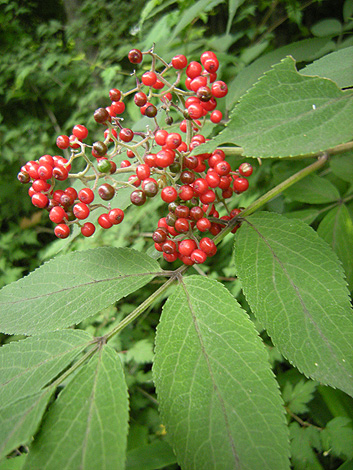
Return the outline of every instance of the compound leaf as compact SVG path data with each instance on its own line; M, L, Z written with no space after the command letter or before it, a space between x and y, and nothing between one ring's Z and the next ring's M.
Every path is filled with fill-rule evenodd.
M198 276L189 276L184 279L168 299L164 307L156 338L155 359L153 371L162 417L179 463L183 469L221 469L239 468L251 470L261 469L288 468L288 439L278 387L271 372L268 357L252 323L228 290L216 281Z
M103 248L72 253L54 259L46 263L26 277L3 288L0 293L0 331L10 334L35 334L67 327L80 321L96 313L148 283L160 269L159 264L144 253L125 248Z
M84 365L74 378L64 389L49 410L38 434L30 449L24 468L26 470L58 470L69 470L74 469L91 470L125 469L126 438L128 427L128 402L127 389L120 360L116 352L110 346L104 345L92 358L88 364Z
M234 254L237 275L241 281L244 292L251 308L282 354L301 371L308 376L323 383L339 388L349 394L353 395L353 319L347 287L342 266L334 252L317 234L314 230L299 220L285 218L278 214L264 212L248 217L237 233Z
M60 373L87 345L92 338L88 333L78 330L68 330L64 331L53 332L16 342L12 342L0 348L0 402L3 406L8 404L21 398L39 391Z
M352 139L352 133L349 126L342 126L342 122L351 122L353 118L353 95L351 91L343 91L331 80L314 76L304 76L297 72L293 58L287 57L263 75L255 85L240 99L239 103L234 109L228 126L216 138L201 146L197 147L197 154L211 151L223 144L230 143L243 147L245 156L266 158L271 157L281 157L310 154L322 151Z

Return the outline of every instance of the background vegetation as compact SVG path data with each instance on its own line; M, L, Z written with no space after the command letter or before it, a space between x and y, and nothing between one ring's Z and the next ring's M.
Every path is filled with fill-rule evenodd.
M42 154L57 154L56 135L70 133L72 126L79 123L87 125L93 137L97 129L92 116L95 109L109 104L108 91L111 87L129 88L131 66L125 57L132 46L146 51L154 43L159 54L167 60L179 52L197 60L203 50L216 51L222 65L219 76L229 84L230 92L223 110L226 115L241 94L254 83L261 72L292 52L300 67L330 52L353 45L353 1L242 0L149 0L120 1L108 0L56 0L38 1L0 0L0 34L2 54L0 61L0 194L1 216L0 255L0 287L21 277L52 256L73 250L82 250L98 246L128 246L147 251L151 244L150 231L159 218L157 201L127 213L124 223L116 232L99 230L93 239L72 238L68 241L56 241L46 215L32 207L25 188L16 181L16 174L26 161L38 159ZM262 333L276 377L282 389L290 424L292 444L292 464L294 469L353 469L353 400L342 392L306 379L281 356L266 335ZM151 306L149 313L114 339L113 346L122 353L130 395L130 430L128 447L134 459L133 449L145 444L163 440L165 431L157 411L157 404L151 375L154 335L159 316L160 303ZM272 162L267 160L256 171L252 181L253 192L241 202L245 206L268 189L299 169L303 163ZM83 322L80 327L97 336L103 335L150 294L148 285L139 298L134 295L122 304L118 304ZM224 241L219 258L202 268L211 278L221 280L246 310L247 306L230 266L231 242ZM317 228L327 213L327 206L314 207L305 202L297 201L287 194L268 204L268 209L281 213L292 213L304 209L308 211L307 221ZM337 171L326 175L345 196L352 194L352 182L344 171L339 177ZM171 456L160 465L149 468L178 468ZM131 125L140 119L132 105L128 110ZM352 286L352 258L347 258L344 262ZM255 72L241 75L253 63ZM15 338L1 335L2 344ZM351 218L353 214L352 200L347 205ZM286 45L285 54L277 55Z

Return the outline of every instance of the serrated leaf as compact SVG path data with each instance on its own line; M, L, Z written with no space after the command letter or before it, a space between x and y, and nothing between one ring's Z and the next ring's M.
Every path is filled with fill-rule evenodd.
M168 443L164 441L157 441L147 445L135 448L127 452L126 470L155 470L162 469L169 465L175 464L177 461L172 449Z
M88 344L92 337L88 333L78 330L66 330L68 331L53 332L16 342L12 342L0 348L0 403L4 406L23 397L38 392L62 371Z
M145 254L126 248L103 248L72 253L49 261L28 276L10 285L4 287L0 293L0 331L10 334L37 334L66 327L79 322L138 289L149 282L160 269L158 263Z
M334 81L340 88L348 87L353 85L353 46L352 46L331 53L317 60L300 70L303 75L316 75L330 79Z
M267 354L256 332L253 324L227 289L216 281L198 276L185 277L166 302L157 331L153 371L162 417L179 463L183 469L221 469L239 468L252 470L261 469L288 468L288 451L287 432L283 417L283 409L277 386L270 369Z
M291 438L291 447L292 461L294 470L322 470L322 467L312 447L314 442L319 439L319 431L314 428L301 428L298 423L292 422L289 427Z
M283 391L282 397L288 407L292 412L296 414L300 414L304 413L308 411L307 403L311 401L318 385L318 383L311 381L307 381L301 380L293 386L291 382L286 382Z
M128 396L121 362L116 352L110 346L104 345L92 358L88 364L84 365L74 378L64 389L49 410L38 434L30 449L24 468L26 470L55 470L59 469L64 470L80 469L85 470L97 470L124 469L125 462L126 439L128 424Z
M234 105L245 92L253 85L254 85L260 76L271 68L271 66L276 64L281 60L290 55L298 62L307 61L311 61L313 58L322 56L322 50L327 46L329 41L326 39L312 38L299 41L282 47L260 57L250 65L240 71L228 86L228 93L226 97L226 103L227 109L232 109Z
M0 459L4 457L13 450L23 444L27 444L35 433L38 427L45 409L54 390L50 390L42 391L20 399L7 406L0 409Z
M353 459L353 436L352 421L344 417L338 417L333 419L328 423L326 427L322 432L321 436L323 444L324 449L329 452L337 456L342 457L349 459Z
M352 151L339 155L333 156L330 160L330 167L335 175L347 182L353 183L353 152Z
M283 194L295 201L312 204L322 204L336 201L340 199L340 194L337 188L328 180L317 175L308 175L308 176L299 181L284 191Z
M349 394L353 395L353 317L347 288L342 267L336 255L314 230L299 220L288 219L277 214L264 212L249 216L237 233L234 254L237 275L241 281L244 292L251 308L282 354L301 371L311 378L341 389Z
M340 205L330 210L321 222L317 230L318 234L330 245L340 259L345 270L348 284L350 290L353 290L353 222L348 210L344 204L340 204Z
M304 76L296 71L295 62L291 57L287 57L262 76L258 82L240 99L239 104L235 107L228 125L216 138L196 148L198 153L209 152L226 143L230 143L243 147L245 156L266 158L273 157L281 157L310 154L322 151L352 139L352 129L348 126L342 126L342 122L349 122L353 120L353 95L351 91L342 92L335 83L330 80L318 77Z

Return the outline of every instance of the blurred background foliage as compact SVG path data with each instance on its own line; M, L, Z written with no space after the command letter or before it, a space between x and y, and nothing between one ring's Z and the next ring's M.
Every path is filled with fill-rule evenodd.
M26 188L18 183L16 175L23 164L44 154L60 154L55 144L56 135L70 133L75 124L86 124L92 142L98 138L99 130L93 119L94 109L110 104L108 92L113 86L125 90L131 88L132 65L127 61L127 53L133 47L147 51L154 43L157 53L168 61L177 53L184 54L191 60L197 60L204 50L215 50L221 62L219 77L229 84L230 92L223 110L227 115L241 94L254 83L261 72L277 61L276 53L281 48L294 43L301 65L327 53L353 44L353 0L132 0L44 0L40 1L0 0L0 174L1 233L0 238L0 286L16 280L35 268L45 259L71 249L86 249L98 246L127 246L146 251L151 244L150 232L158 220L159 201L152 201L147 205L127 212L124 223L115 231L98 230L92 240L73 237L69 240L54 240L53 230L46 213L39 212L31 205ZM342 393L309 381L281 357L267 337L263 335L275 373L283 390L291 428L294 469L343 469L353 457L352 400ZM160 301L135 324L123 331L114 344L124 361L131 397L131 424L129 448L133 449L164 437L165 431L159 419L151 376L154 330L158 322ZM151 293L156 286L152 285L136 295L88 320L79 326L98 336L102 335ZM209 276L222 281L246 308L238 281L232 277L231 256L231 240L223 242L220 255L202 268ZM266 161L255 173L252 180L253 193L238 202L244 207L274 184L274 171L278 182L288 175L288 163ZM279 198L268 207L279 212L299 210L298 204L286 204L286 200ZM127 124L131 126L139 118L133 106L128 106ZM321 440L319 435L328 423L338 418L344 421L334 422ZM345 434L345 440L340 442L338 436ZM2 336L3 342L14 339Z

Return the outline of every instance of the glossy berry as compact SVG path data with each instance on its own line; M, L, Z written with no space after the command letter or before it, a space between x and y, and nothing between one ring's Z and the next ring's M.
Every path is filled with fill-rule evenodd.
M158 152L157 153L155 157L155 165L161 168L166 168L171 165L174 161L175 156L175 152L173 150L169 149L165 149Z
M133 140L134 134L132 130L128 128L123 128L119 133L119 137L122 141L127 142L129 142Z
M183 233L183 232L187 232L189 229L190 228L188 219L180 217L176 221L174 227L177 231Z
M187 65L187 58L183 55L180 54L173 57L171 62L174 69L179 70L185 68Z
M60 181L63 181L67 179L68 177L69 172L66 167L62 166L59 166L54 168L52 174L54 178Z
M70 144L70 140L68 136L66 135L61 135L57 137L56 142L57 147L61 149L66 149L68 148Z
M32 204L37 207L40 208L44 208L48 206L49 200L47 196L41 193L35 193L31 198Z
M223 116L221 111L217 110L213 110L210 116L210 118L211 122L217 124L215 123L219 123L222 120Z
M107 229L111 228L113 225L109 219L108 214L101 214L98 218L98 223L102 228Z
M153 241L158 244L163 243L167 240L167 231L163 228L159 228L153 233L152 237Z
M51 165L43 163L37 168L38 177L43 180L47 180L51 178L53 175L53 168Z
M110 200L114 197L115 193L115 190L110 184L106 183L103 183L98 189L98 193L101 198L102 199L108 201L106 200Z
M197 249L197 245L195 241L192 239L185 239L181 241L178 248L179 253L184 256L190 256L192 252L196 249Z
M67 218L67 215L65 211L62 207L58 206L56 206L52 208L49 213L49 219L53 222L57 224L59 224L62 222L64 218Z
M150 118L154 118L157 114L157 108L152 104L148 105L144 111L144 115ZM142 107L141 110L143 109Z
M234 179L233 184L233 188L234 192L239 193L241 193L247 190L249 186L249 183L247 179L242 177L238 177Z
M130 200L132 203L133 204L137 206L142 206L146 201L146 196L143 190L136 190L132 192L130 196Z
M93 191L89 188L83 188L83 189L79 191L78 196L79 200L84 203L89 204L94 201L94 195Z
M84 140L88 135L88 131L86 127L82 125L78 124L73 127L72 134L76 136L79 140Z
M131 63L136 64L138 64L142 62L143 58L143 56L140 50L136 49L133 49L129 51L128 55L128 59Z
M203 65L206 71L210 73L216 73L219 67L219 62L217 58L207 58L203 63Z
M191 104L187 109L187 112L190 118L193 119L198 119L203 116L203 112L204 112L202 107L200 104L194 103L195 104Z
M157 79L157 75L152 71L148 71L143 74L141 78L142 83L147 86L152 86L156 83Z
M93 235L95 231L95 227L93 223L89 222L86 222L81 228L81 234L86 237L89 237Z
M145 180L145 179L149 178L150 174L150 167L146 164L141 164L136 167L136 173L137 177L141 180Z
M195 61L191 61L193 62L190 62L186 69L186 74L189 78L193 79L201 75L202 69L202 65L199 63Z
M253 173L253 168L250 163L243 162L239 167L238 170L241 176L248 177Z
M98 123L103 123L110 120L110 116L108 111L104 108L98 108L94 113L94 120Z
M107 146L104 142L100 141L97 141L93 143L93 150L96 154L100 156L104 156L107 152L108 150Z
M156 196L157 193L158 195L159 190L158 183L154 180L150 178L145 179L147 180L143 180L142 185L142 190L145 192L146 196L150 198Z
M81 220L87 218L90 212L89 208L86 204L81 202L82 203L78 203L73 206L73 212L76 218Z
M213 94L215 98L220 98L224 97L228 93L228 89L226 84L222 81L217 81L213 83L211 87L212 94Z
M120 101L115 101L111 104L110 108L114 116L118 114L122 114L125 110L125 106L124 102Z
M205 62L205 61L209 59L217 59L217 57L215 53L211 51L207 51L203 52L200 58L200 61L203 66Z
M214 241L207 237L205 237L200 240L199 245L200 249L204 252L209 256L213 256L216 254L217 250L217 248L214 242Z
M114 225L120 224L123 220L124 218L124 214L123 210L119 209L120 208L116 208L111 210L110 210L108 214L108 217L111 223Z
M169 203L175 201L178 195L178 194L175 188L171 186L166 186L161 192L161 197L164 202Z
M203 251L199 249L195 249L191 254L190 256L191 260L195 262L197 264L201 264L205 262L207 258L207 254Z
M175 253L177 247L175 242L171 240L168 240L164 242L162 246L162 250L164 253L171 254Z
M120 101L121 97L121 93L119 89L114 88L109 91L109 96L112 102L113 101Z
M207 218L203 217L199 219L196 224L197 228L199 231L204 232L208 231L211 227L211 223Z
M70 228L65 224L60 224L55 227L54 232L56 236L57 237L63 239L67 238L69 236L70 232Z
M147 96L145 93L141 92L137 92L134 96L134 101L137 106L140 107L144 106L147 102Z

